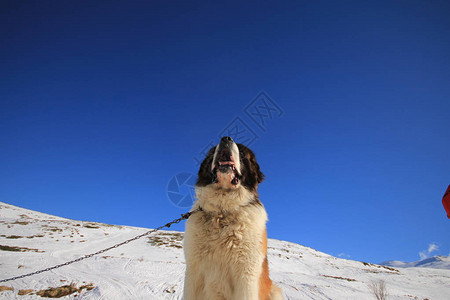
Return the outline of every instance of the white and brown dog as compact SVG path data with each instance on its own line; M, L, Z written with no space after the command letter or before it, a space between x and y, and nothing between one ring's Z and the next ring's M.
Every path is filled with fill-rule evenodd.
M283 300L281 289L272 283L269 277L267 254L267 234L266 230L267 214L258 197L257 187L264 177L256 160L254 153L244 145L235 143L230 137L223 137L219 145L212 148L200 166L196 188L197 200L192 209L198 211L190 217L186 224L184 243L184 249L186 261L186 273L184 291L184 300Z

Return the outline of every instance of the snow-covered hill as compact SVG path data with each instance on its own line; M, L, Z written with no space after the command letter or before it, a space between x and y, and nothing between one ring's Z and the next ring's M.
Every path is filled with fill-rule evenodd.
M185 266L182 248L183 234L179 232L163 231L148 237L143 238L98 256L48 272L5 283L0 283L0 299L37 299L59 293L68 295L62 299L103 299L107 300L154 299L181 299ZM337 258L297 244L275 240L269 240L269 260L272 279L282 287L286 299L375 299L368 286L372 281L385 280L389 295L388 299L449 299L450 291L450 270L423 268L400 269ZM14 276L32 272L92 253L148 231L148 229L69 220L24 209L0 202L0 280Z
M450 257L442 256L438 255L433 257L414 262L408 262L410 263L399 261L388 261L381 263L381 265L394 267L399 268L406 268L419 267L426 268L445 269L450 270Z

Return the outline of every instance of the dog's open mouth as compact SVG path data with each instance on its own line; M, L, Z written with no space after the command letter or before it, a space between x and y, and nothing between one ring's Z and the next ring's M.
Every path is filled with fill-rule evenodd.
M226 173L230 171L235 171L235 163L233 158L228 148L222 148L219 152L216 163L215 167L222 173Z
M219 178L217 178L216 172L220 172L225 175L226 173L232 185L237 185L241 177L238 170L236 166L236 161L231 152L230 147L221 147L218 152L213 169L213 172L216 177L214 182L218 182ZM219 177L224 177L223 175Z
M231 171L235 172L235 166L234 162L230 161L220 161L218 166L217 167L219 171L223 173L227 173L231 168Z

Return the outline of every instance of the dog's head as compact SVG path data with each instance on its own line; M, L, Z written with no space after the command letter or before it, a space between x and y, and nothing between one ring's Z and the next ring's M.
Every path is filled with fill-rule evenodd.
M241 144L237 144L229 137L223 137L218 145L210 149L208 154L201 164L198 174L197 186L202 187L209 185L214 185L218 188L229 189L236 189L240 187L244 187L251 191L256 192L259 183L263 181L264 177L256 160L255 155L249 148Z

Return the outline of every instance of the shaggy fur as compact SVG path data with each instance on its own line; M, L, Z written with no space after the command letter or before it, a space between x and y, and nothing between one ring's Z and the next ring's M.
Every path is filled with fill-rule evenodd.
M191 215L186 225L184 248L187 267L185 281L184 300L279 300L283 299L281 291L269 278L267 255L267 241L266 230L267 214L258 197L257 186L264 179L252 151L243 145L236 144L229 138L224 142L225 137L218 146L212 148L200 167L196 190L197 200L193 207L193 211L201 207L201 211ZM240 154L225 149L233 149L233 144L238 146ZM227 171L216 170L219 165L226 165Z

